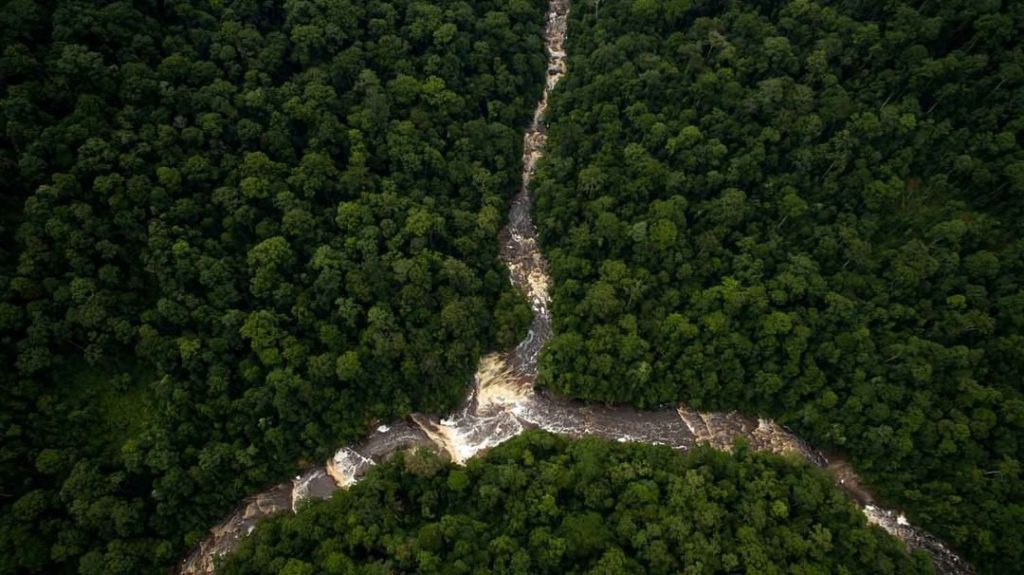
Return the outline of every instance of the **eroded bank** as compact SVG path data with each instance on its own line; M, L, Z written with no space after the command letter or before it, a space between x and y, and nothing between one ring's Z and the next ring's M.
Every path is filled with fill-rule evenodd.
M703 441L719 449L730 449L736 440L743 437L754 450L796 454L828 472L864 512L867 518L904 542L912 549L922 549L931 556L939 573L973 574L969 565L931 535L909 524L901 513L881 508L849 466L843 461L831 461L800 438L768 419L755 420L738 413L707 413L680 406L644 411L626 406L591 405L534 391L539 354L552 333L549 309L550 279L531 216L530 184L546 143L545 118L551 93L567 71L565 45L569 4L566 0L550 0L545 33L548 73L544 91L525 136L522 163L522 188L512 200L506 227L502 230L500 256L508 268L510 282L528 298L534 315L527 337L510 352L490 354L482 358L463 408L445 418L415 413L407 420L377 427L361 443L341 448L329 462L246 500L236 511L214 528L181 565L180 574L213 573L215 558L232 552L262 519L281 512L293 512L301 500L326 498L339 488L346 488L357 482L372 466L401 451L426 448L445 453L458 464L533 427L574 437L593 435L624 442L645 442L685 450Z

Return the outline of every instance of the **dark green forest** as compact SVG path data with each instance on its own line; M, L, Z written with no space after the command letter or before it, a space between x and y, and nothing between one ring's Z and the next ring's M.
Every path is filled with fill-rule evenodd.
M543 1L271 0L8 0L0 10L0 212L0 362L0 573L162 574L217 520L246 495L363 434L372 420L403 416L415 409L443 412L457 404L481 352L513 344L529 322L530 310L512 291L497 260L497 235L518 180L522 133L541 90L544 72Z
M244 496L319 460L372 425L419 410L443 414L460 400L480 354L518 342L531 315L495 257L509 199L518 188L522 137L544 77L544 0L6 0L0 8L0 535L0 573L163 574ZM539 385L574 397L648 407L674 403L774 417L817 446L848 456L879 497L952 545L985 573L1024 573L1024 238L1024 2L1008 0L577 0L569 26L569 73L551 100L548 150L535 181L536 221L554 280L554 338L542 357ZM865 522L822 476L786 459L700 450L682 459L668 450L530 435L460 470L425 455L407 456L378 470L356 490L264 527L225 568L229 573L386 572L691 572L914 573L930 568Z
M542 359L540 385L577 397L650 406L679 401L701 409L731 409L775 417L818 446L845 452L886 502L905 508L911 520L950 542L984 573L1020 573L1024 567L1024 397L1024 239L1024 3L1007 0L800 0L786 1L593 0L577 2L570 22L568 75L552 100L549 147L536 182L536 221L554 280L554 338Z
M601 575L747 573L782 574L908 574L933 572L927 556L908 556L899 542L875 527L867 527L864 517L824 474L799 461L739 450L735 456L703 446L682 456L668 447L626 445L590 438L575 442L543 432L528 432L459 468L427 454L408 455L375 469L352 490L339 492L330 500L313 503L295 515L279 516L261 524L217 572L226 575L281 575L414 573L454 575L477 573Z

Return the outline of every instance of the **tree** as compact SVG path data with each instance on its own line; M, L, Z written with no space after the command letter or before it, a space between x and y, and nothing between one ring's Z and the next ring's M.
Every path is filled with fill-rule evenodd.
M658 572L704 568L783 570L795 564L810 572L873 570L884 564L901 573L930 572L930 565L909 556L898 541L867 525L863 517L824 475L801 464L747 452L729 456L703 447L682 457L666 447L625 446L592 439L575 442L545 433L528 431L459 469L424 451L376 466L361 483L329 500L309 504L296 515L281 515L261 525L221 567L228 574L269 572L276 565L309 565L314 572L335 565L371 571L383 561L389 569L466 572L505 569L515 573L585 573ZM798 506L790 492L798 488L817 491L822 497ZM477 494L503 493L493 507L483 506ZM599 491L606 502L596 508L586 493ZM749 520L761 510L772 510L759 522ZM556 499L561 510L557 513L545 512ZM690 483L685 496L679 495L682 481ZM530 465L539 473L524 473L522 465ZM397 513L412 508L424 509L424 513ZM406 543L395 547L396 536Z

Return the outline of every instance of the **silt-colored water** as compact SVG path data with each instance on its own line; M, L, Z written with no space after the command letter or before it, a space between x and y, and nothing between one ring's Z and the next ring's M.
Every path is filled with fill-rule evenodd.
M213 573L215 558L232 552L261 519L282 512L294 512L301 501L324 498L359 481L371 467L398 452L427 448L446 454L457 465L529 429L537 428L574 437L594 435L622 442L644 442L686 450L701 442L728 451L737 438L745 438L753 450L798 454L812 464L828 470L864 512L868 520L905 542L910 549L921 549L930 554L940 574L972 574L972 568L937 539L909 524L901 513L880 508L849 465L841 461L831 461L799 438L768 419L755 420L738 413L707 413L680 406L644 411L626 406L592 405L534 391L539 353L552 334L549 309L550 280L531 217L530 183L546 142L545 119L550 94L567 71L565 43L569 5L567 0L550 0L545 36L549 60L546 86L524 139L522 190L512 199L507 226L502 230L500 256L508 267L510 281L529 300L534 316L527 337L514 349L506 353L493 353L482 358L464 406L447 418L415 413L409 419L375 428L362 443L341 448L328 463L246 500L231 516L214 528L180 566L180 574Z

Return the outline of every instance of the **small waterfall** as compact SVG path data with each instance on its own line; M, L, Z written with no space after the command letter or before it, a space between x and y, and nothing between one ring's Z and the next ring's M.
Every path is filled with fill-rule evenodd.
M181 575L212 573L215 558L233 551L261 518L295 509L303 499L327 498L337 488L347 488L360 480L371 467L398 452L426 447L445 454L458 465L532 427L575 437L595 435L622 442L645 442L686 450L701 442L728 451L737 438L745 438L753 450L798 454L813 465L826 469L860 506L869 520L905 542L909 548L929 552L939 573L971 575L973 571L969 565L932 536L908 524L903 514L879 508L847 463L829 460L794 434L768 419L753 420L738 413L704 413L682 406L643 411L627 406L591 405L533 391L540 352L552 335L549 308L551 282L532 221L530 184L547 139L545 117L551 92L567 72L565 46L569 0L550 0L545 33L549 70L543 93L524 138L521 189L512 200L508 221L500 236L500 258L508 266L510 282L529 300L534 315L527 337L508 353L492 353L481 359L470 392L461 409L444 419L424 414L414 414L407 420L379 427L358 445L342 447L326 465L250 498L220 525L216 526L180 566Z

